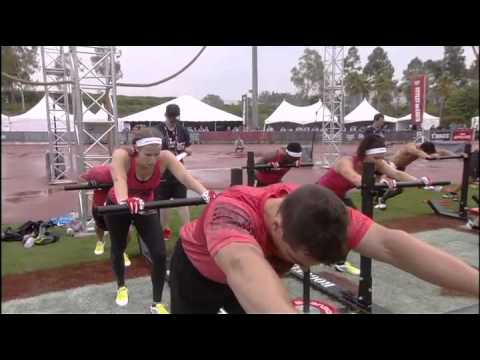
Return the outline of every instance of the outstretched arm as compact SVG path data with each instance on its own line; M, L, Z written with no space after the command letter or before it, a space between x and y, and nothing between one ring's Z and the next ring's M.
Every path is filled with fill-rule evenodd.
M416 181L419 180L415 177L403 171L398 170L393 167L389 166L384 160L380 160L375 162L375 166L378 172L382 173L390 178L401 181Z
M475 297L479 297L479 271L458 258L428 244L403 231L397 230L389 229L378 224L373 224L361 241L355 250L363 255L392 265L421 279L444 288L458 291Z
M288 294L279 277L265 259L260 249L253 246L239 243L231 243L220 250L213 259L226 275L228 283L244 310L248 313L296 313L294 307L290 304Z
M271 162L275 159L276 155L276 152L269 152L260 158L256 163L256 165L261 164L267 164Z
M347 158L342 158L338 160L338 161L335 165L335 170L341 175L349 181L356 186L361 186L362 181L362 177L354 168L351 160Z

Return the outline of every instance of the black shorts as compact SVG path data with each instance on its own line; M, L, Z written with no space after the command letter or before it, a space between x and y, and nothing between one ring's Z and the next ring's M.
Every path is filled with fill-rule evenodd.
M342 199L343 203L347 206L354 209L357 209L355 205L351 199L352 198L346 197Z
M470 176L474 179L478 179L479 177L479 151L475 151L471 153L471 155Z
M96 227L104 231L108 230L107 229L107 228L104 217L103 215L98 214L97 209L98 208L94 207L92 209L92 215L95 222Z
M226 284L218 283L207 278L200 273L191 262L185 252L180 238L177 242L170 264L170 274L171 314L216 314L222 307L228 314L246 314L230 287Z
M187 188L181 183L176 180L172 180L168 179L168 180L161 183L160 186L155 189L155 200L161 200L178 199L182 199L187 197Z

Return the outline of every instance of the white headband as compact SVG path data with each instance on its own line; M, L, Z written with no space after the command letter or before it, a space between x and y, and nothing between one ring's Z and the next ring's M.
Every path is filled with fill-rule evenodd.
M135 145L138 147L140 147L152 144L157 144L162 145L162 139L157 137L146 137L148 138L144 138L137 140Z
M302 152L293 152L288 150L286 151L289 156L299 158L302 156Z
M379 148L373 148L366 151L366 155L370 155L386 153L387 151L386 147L383 147Z

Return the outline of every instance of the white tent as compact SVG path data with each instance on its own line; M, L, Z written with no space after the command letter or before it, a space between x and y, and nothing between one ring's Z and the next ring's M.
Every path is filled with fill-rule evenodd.
M429 114L425 112L423 114L422 129L425 130L429 130L429 129L438 127L440 124L440 118ZM408 129L410 124L411 124L411 114L409 114L405 116L398 119L397 126L397 130L404 130Z
M365 98L357 107L344 117L344 124L350 124L354 123L359 122L373 121L374 116L379 113ZM396 123L398 119L385 115L384 116L384 122Z
M46 117L46 97L44 96L40 101L29 110L22 114L10 117L10 131L29 132L48 132L48 127ZM53 98L49 100L53 102Z
M185 95L162 104L119 119L122 123L129 122L165 122L165 111L168 104L177 104L180 108L180 120L184 122L243 122L242 118L204 103L201 101L191 96Z
M2 131L31 132L48 132L48 126L46 108L47 108L45 95L39 102L26 112L16 116L10 117L9 125L9 130L4 129L3 125L4 121L2 116ZM107 123L107 115L102 109L95 114L93 114L82 102L83 121L86 123ZM62 122L62 127L65 127L65 113L63 112L56 113L57 121ZM69 118L70 124L70 129L73 131L74 115L70 114ZM53 104L54 100L50 98L50 104Z
M10 131L10 118L7 116L2 114L1 116L2 130L3 131Z
M323 111L325 111L325 116L331 117L330 111L322 104L321 100L314 104L307 106L296 106L289 103L284 99L281 104L275 110L265 121L265 125L288 122L302 125L309 124L316 122L321 122L323 118Z
M471 118L471 128L476 129L478 132L479 128L479 116L478 116ZM3 115L2 116L3 118Z

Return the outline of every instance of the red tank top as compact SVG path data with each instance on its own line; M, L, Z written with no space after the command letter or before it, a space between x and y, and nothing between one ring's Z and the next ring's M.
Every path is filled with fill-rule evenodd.
M152 175L149 179L145 181L141 181L137 179L136 172L136 154L130 156L130 167L128 171L127 175L128 197L138 197L146 201L153 201L154 197L154 191L160 184L161 179L162 175L160 171L160 161L157 161L154 167L154 171ZM113 187L109 190L108 197L113 203L117 203L116 195Z
M283 176L291 169L289 168L279 168L281 169L261 170L256 171L256 179L264 185L269 185L273 184L278 183L282 180ZM277 162L281 165L285 158L286 154L278 149L276 155L272 162Z
M330 168L317 182L317 184L325 187L331 190L339 197L343 199L348 191L356 186L340 174L333 168ZM361 161L357 157L353 157L354 169L357 169Z

